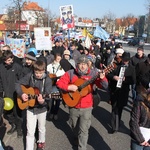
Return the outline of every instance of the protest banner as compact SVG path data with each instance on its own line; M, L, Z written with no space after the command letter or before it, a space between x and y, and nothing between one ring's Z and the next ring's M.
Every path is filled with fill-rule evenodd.
M75 27L73 13L73 6L71 5L68 5L64 6L60 6L60 13L62 25L63 30L66 30L64 29L68 30L70 28L74 28Z
M52 50L51 34L51 28L49 27L36 27L38 28L34 28L35 43L35 46L37 50Z
M24 39L19 39L9 38L5 38L5 41L6 45L9 45L11 50L15 56L17 56L19 58L24 58L25 51L26 49L25 48L25 44Z

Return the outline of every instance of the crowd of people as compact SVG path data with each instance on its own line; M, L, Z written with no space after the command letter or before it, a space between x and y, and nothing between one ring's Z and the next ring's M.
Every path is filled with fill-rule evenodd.
M78 148L78 150L86 150L89 133L89 129L91 125L92 108L99 104L100 100L104 100L111 104L112 107L110 124L112 129L112 134L119 132L122 113L124 108L128 102L130 87L132 91L133 106L131 112L130 126L131 132L131 150L150 150L150 135L148 141L145 137L143 130L149 130L150 126L150 54L146 55L145 56L143 47L138 47L135 55L131 57L129 52L124 51L122 43L116 43L114 38L110 42L97 39L92 40L92 44L90 48L86 48L82 40L63 41L62 39L55 41L51 51L45 51L37 58L37 51L33 42L22 60L13 55L8 45L4 45L1 49L0 58L0 110L0 127L5 126L4 119L8 120L11 127L6 133L10 135L17 131L17 137L19 138L26 134L26 141L25 150L34 150L35 132L38 132L37 150L45 150L46 116L57 121L59 118L59 109L61 102L69 108L69 124L74 136L74 143ZM3 97L10 97L14 102L14 108L8 111L3 110L4 104ZM24 108L21 108L21 105L28 105ZM17 101L21 98L21 104Z

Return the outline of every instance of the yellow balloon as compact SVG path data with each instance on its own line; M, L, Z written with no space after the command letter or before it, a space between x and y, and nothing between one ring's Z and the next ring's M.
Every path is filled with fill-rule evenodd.
M4 110L10 111L8 110L10 110L14 107L14 103L12 99L8 97L5 97L4 100Z

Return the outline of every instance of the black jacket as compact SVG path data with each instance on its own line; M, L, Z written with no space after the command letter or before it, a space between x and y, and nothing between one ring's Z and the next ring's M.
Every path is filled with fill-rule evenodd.
M137 64L136 67L136 78L137 82L136 80L137 85L140 85L141 84L141 80L144 80L142 79L147 80L150 82L150 80L146 78L149 78L145 76L147 75L144 74L148 74L148 73L150 70L150 65L146 59L145 61ZM150 79L150 76L149 77Z
M131 58L130 63L132 66L136 66L138 63L143 62L148 58L145 56L145 53L140 59L137 54L137 53Z
M21 76L22 71L22 67L18 64L14 62L11 66L7 67L9 66L7 66L3 63L0 64L0 92L4 92L4 96L7 97L13 98L15 90L15 83Z
M142 85L147 89L150 88L149 83L150 85L150 70L142 76L141 81Z
M135 69L134 67L130 65L126 68L124 76L125 77L125 81L123 81L122 86L121 88L117 88L116 85L117 85L117 81L116 81L112 78L115 76L119 76L120 70L122 66L122 63L120 63L115 70L108 74L107 77L109 80L109 84L110 92L112 96L111 95L112 104L117 101L118 106L126 106L128 99L129 93L129 89L130 91L129 87L131 84L135 84L136 80L135 73Z

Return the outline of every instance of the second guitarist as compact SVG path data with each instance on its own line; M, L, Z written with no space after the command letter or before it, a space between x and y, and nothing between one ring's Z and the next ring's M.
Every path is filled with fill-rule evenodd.
M88 94L80 99L76 106L72 107L70 107L69 112L70 116L69 119L69 123L74 133L74 144L76 144L78 145L78 149L86 149L88 138L89 129L91 124L91 114L93 107L93 99L92 92L91 90ZM86 80L86 81L90 79L96 75L97 74L97 70L95 69L89 69L88 64L88 60L86 56L85 55L81 55L78 59L77 61L77 65L76 69L74 69L70 70L63 75L56 83L57 86L64 91L69 92L67 93L75 92L79 90L77 85L75 85L75 82L80 78ZM105 78L105 74L101 73L100 76L102 82L107 82L107 79ZM88 85L90 86L92 90L92 84ZM78 130L75 130L77 126L78 128L79 126ZM94 81L97 82L97 81L98 80ZM76 124L79 123L78 125Z
M34 137L37 121L38 123L38 128L39 134L37 146L38 146L37 150L44 149L45 145L45 140L46 126L45 128L46 120L47 108L47 104L45 100L42 96L42 94L50 94L52 89L52 81L49 77L49 76L46 72L46 65L43 61L39 60L38 60L34 63L33 68L33 73L30 73L25 76L19 80L16 84L16 90L17 94L21 97L24 102L29 101L30 99L27 94L28 93L23 93L22 90L21 85L32 87L37 87L39 90L41 94L38 94L36 98L36 102L35 106L31 107L28 108L26 112L27 112L27 125L26 146L26 150L34 150Z

